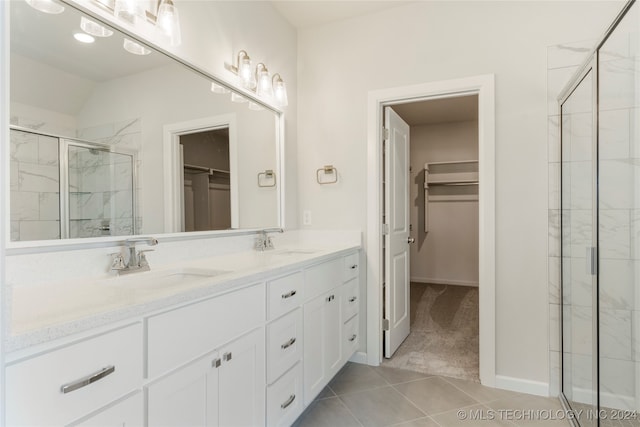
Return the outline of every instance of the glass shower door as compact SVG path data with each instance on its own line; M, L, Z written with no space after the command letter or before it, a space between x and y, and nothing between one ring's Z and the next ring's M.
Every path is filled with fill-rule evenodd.
M581 426L597 426L597 420L595 416L598 406L598 386L597 359L597 283L595 250L597 238L595 228L597 220L595 184L596 170L596 143L594 127L595 119L594 104L596 73L594 66L585 68L583 76L561 106L562 184L561 202L562 264L562 392L571 408L577 411L583 411L580 420Z

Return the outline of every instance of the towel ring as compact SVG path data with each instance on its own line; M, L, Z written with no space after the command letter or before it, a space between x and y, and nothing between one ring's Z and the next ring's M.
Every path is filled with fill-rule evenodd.
M276 185L276 176L274 171L272 170L266 170L263 172L258 172L257 177L258 187L262 188L266 188L275 187ZM264 180L270 180L268 179L273 179L273 183L269 185L263 185L262 182Z
M323 185L332 184L337 183L338 179L338 170L332 165L326 165L322 168L318 168L316 172L316 176L318 184ZM334 175L334 179L330 181L322 181L321 178L321 172L325 175L329 175L333 174Z

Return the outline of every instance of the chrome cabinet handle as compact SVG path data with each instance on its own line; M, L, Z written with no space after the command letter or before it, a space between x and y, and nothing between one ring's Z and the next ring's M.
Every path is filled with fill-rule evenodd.
M217 358L212 361L212 366L213 368L217 368L220 367L221 363L221 359L219 358Z
M409 244L415 243L415 238L408 238L408 240L407 240Z
M228 361L232 359L232 353L230 352L228 352L223 354L223 359L224 361Z
M295 393L294 395L293 393L285 402L281 404L281 408L284 409L285 409L292 404L296 397Z
M285 299L289 298L297 294L297 291L295 290L291 290L290 292L283 294L282 293L282 298Z
M292 338L288 340L288 341L281 345L281 349L286 349L293 345L296 341L296 339L297 338L293 337Z
M355 302L357 298L358 297L354 296L348 299L350 300L347 301L351 302Z
M71 383L67 384L61 386L61 392L65 394L76 390L91 384L111 374L115 371L115 366L111 365L106 367L95 373L82 378L78 380Z
M348 339L351 343L352 342L356 339L357 335L355 334L354 334Z
M355 265L353 265L349 268L353 269L356 269L358 267L356 263Z
M328 302L330 302L334 300L335 299L335 295L332 295L326 298L327 303Z

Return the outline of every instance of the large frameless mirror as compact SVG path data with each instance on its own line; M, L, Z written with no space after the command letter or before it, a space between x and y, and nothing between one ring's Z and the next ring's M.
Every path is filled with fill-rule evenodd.
M31 7L23 0L12 0L10 4L10 213L10 238L11 242L38 241L56 239L276 227L280 226L280 183L279 144L281 115L256 103L237 103L211 90L213 78L137 41L67 5L61 14L46 14ZM109 36L83 40L81 27L89 18Z

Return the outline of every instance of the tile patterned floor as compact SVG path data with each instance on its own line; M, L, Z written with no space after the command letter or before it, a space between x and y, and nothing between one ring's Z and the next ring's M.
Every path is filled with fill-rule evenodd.
M559 400L489 388L475 382L430 375L387 367L373 367L349 362L336 376L293 425L297 427L357 427L380 426L417 427L480 426L570 426L569 422L563 418Z

